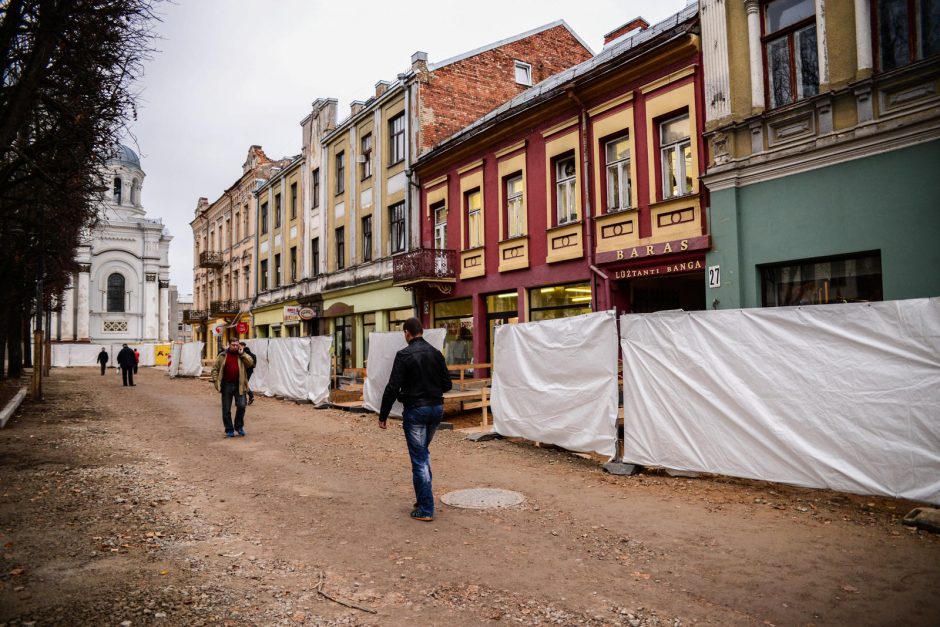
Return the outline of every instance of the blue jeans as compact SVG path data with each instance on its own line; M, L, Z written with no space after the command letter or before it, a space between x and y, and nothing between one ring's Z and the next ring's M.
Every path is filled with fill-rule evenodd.
M238 393L238 383L228 383L222 382L221 387L222 417L224 426L226 433L233 433L234 431L243 429L247 397ZM231 405L233 399L235 401L236 409L234 427L232 422Z
M411 462L414 488L419 511L433 516L434 510L434 500L432 488L432 474L428 447L443 417L443 405L436 405L403 410L403 426Z

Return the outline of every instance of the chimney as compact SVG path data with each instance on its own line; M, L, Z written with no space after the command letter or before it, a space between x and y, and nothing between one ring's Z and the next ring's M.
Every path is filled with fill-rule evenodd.
M200 197L197 202L195 213L196 217L202 213L207 210L209 205L207 197Z
M637 17L631 21L615 29L604 35L604 46L615 40L627 35L632 35L638 32L645 30L649 27L649 23L641 17Z
M427 62L428 56L426 52L418 51L411 56L412 70L416 72L427 72Z
M357 100L350 103L350 117L355 117L364 107L365 103Z
M375 98L378 98L386 92L390 85L390 83L383 80L379 80L375 85Z

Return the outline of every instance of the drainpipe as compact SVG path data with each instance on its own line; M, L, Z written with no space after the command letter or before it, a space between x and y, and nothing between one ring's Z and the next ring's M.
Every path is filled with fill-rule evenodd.
M592 300L595 311L598 309L596 275L605 281L605 287L609 277L595 265L594 234L594 228L593 215L590 197L591 172L588 136L588 113L584 104L574 91L573 87L566 88L566 95L580 108L580 126L582 161L582 202L585 226L585 241L588 252L588 265L591 271Z

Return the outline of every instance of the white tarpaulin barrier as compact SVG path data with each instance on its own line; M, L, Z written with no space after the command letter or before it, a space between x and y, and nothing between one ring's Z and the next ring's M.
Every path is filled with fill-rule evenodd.
M297 400L308 400L319 406L329 400L330 371L332 338L327 336L315 337L256 339L245 342L257 358L250 384L252 391L269 396L277 396Z
M553 444L572 451L595 452L610 456L616 454L618 401L617 394L617 336L615 312L606 311L572 317L498 327L495 338L491 407L494 430L502 435Z
M390 376L396 353L407 345L403 332L398 331L392 332L374 332L369 335L369 351L367 377L363 387L363 406L377 413L380 413L382 397ZM425 329L423 333L424 339L436 349L442 350L446 332L445 328ZM403 408L400 402L396 401L391 411L391 415L401 417Z
M182 344L178 343L174 343L171 347L170 352L170 360L168 370L168 374L170 377L174 377L178 376L179 369L181 361Z
M155 344L149 343L147 344L129 344L129 348L136 349L139 353L139 360L138 365L141 367L150 367L155 366Z
M940 298L874 303L623 316L621 324L624 369L625 461L685 470L701 471L865 494L880 494L940 504Z
M175 376L188 377L199 377L202 373L202 356L203 342L197 341L182 344L178 361L175 354L173 357L173 368L177 370Z
M93 344L51 344L52 358L51 363L52 367L69 367L98 366L97 358L102 348L106 349L109 353L108 367L115 367L116 354L109 345Z

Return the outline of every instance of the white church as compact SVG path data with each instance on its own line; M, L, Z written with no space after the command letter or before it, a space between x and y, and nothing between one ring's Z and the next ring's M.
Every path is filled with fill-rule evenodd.
M106 196L99 222L77 252L78 272L73 276L70 289L64 291L61 313L53 317L50 333L53 341L70 342L88 342L105 345L142 342L166 341L170 338L169 319L169 246L172 238L160 219L147 219L141 200L144 175L138 155L126 146L118 145L115 156L107 164L107 179L112 186Z

